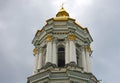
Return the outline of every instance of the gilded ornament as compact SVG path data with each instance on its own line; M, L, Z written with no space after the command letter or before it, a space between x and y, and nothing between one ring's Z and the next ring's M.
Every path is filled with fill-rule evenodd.
M75 38L77 37L73 34L69 34L71 35L68 35L68 39L73 40L77 39Z
M68 20L69 16L69 13L65 10L63 6L62 7L58 13L57 13L55 18L52 19L57 20L62 20L60 21L64 20L66 20L64 21Z
M65 9L62 7L58 13L57 12L56 17L63 17L65 16L69 17L69 13L67 13Z
M50 35L49 34L46 38L47 43L48 42L52 41L53 37Z
M86 47L86 50L89 52L91 52L91 48L88 44Z
M37 48L34 48L33 51L33 52L35 56L38 52Z

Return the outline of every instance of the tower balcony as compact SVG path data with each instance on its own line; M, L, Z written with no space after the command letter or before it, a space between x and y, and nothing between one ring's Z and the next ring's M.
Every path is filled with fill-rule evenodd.
M36 74L32 76L28 77L28 82L26 83L39 83L37 82L42 83L97 83L97 80L93 74L91 73L84 72L82 68L75 67L71 66L67 66L63 68L60 68L56 67L56 68L52 66L49 67L41 69L41 71Z

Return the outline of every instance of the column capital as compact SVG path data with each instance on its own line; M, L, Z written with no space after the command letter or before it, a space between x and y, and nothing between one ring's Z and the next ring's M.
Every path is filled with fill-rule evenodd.
M38 54L38 49L35 47L33 50L33 52L34 56Z
M87 52L91 52L91 48L90 45L86 45L85 47L87 51Z
M68 37L68 39L73 41L77 39L76 38L75 34L69 34Z
M47 42L51 42L53 40L53 36L51 35L47 35L46 40Z

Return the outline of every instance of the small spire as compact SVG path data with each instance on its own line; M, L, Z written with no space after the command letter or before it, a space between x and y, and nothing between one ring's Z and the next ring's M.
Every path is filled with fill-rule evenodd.
M61 8L63 8L64 4L64 2L62 2Z
M60 11L56 14L56 17L67 16L69 17L69 13L67 12L66 11L63 6L65 4L63 3L62 3Z

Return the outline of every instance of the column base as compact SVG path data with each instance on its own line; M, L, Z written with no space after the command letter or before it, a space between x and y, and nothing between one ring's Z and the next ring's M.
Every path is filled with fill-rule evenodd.
M72 66L73 67L77 67L77 64L75 62L71 62L67 64L66 63L65 67Z
M50 63L52 62L47 62L44 67L41 68L47 68L51 66L54 68L57 67L56 64Z

